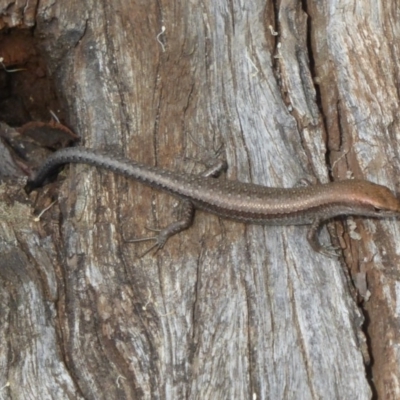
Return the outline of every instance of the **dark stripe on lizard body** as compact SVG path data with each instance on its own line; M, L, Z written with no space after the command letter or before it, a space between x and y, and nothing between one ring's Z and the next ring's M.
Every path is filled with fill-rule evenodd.
M383 217L400 216L400 202L387 187L363 180L346 180L325 184L288 188L273 188L250 183L217 179L210 177L174 172L138 163L127 159L110 157L106 153L80 147L62 149L49 156L33 179L29 180L25 188L28 193L44 184L47 178L62 165L70 163L82 163L99 167L141 182L152 187L163 190L192 204L196 207L223 217L243 222L270 225L292 225L313 224L307 237L315 251L324 251L321 245L315 241L315 236L321 222L341 215L355 215L369 217ZM184 220L178 227L163 229L156 240L160 248L170 236L190 226L190 222Z

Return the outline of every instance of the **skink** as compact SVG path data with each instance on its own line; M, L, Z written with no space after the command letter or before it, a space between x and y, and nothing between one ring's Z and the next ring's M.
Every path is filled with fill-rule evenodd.
M60 166L70 163L83 163L106 169L118 174L134 179L152 187L165 191L183 200L185 205L184 219L173 223L161 230L156 237L147 239L155 239L157 247L161 248L169 237L191 226L195 208L204 210L222 217L242 222L269 225L311 225L308 231L307 239L314 250L329 255L333 252L319 243L317 236L319 228L324 221L340 216L349 215L368 217L398 217L400 213L400 202L387 187L364 180L346 180L323 184L286 188L273 188L250 183L216 179L209 176L203 176L174 172L138 163L127 159L111 157L105 153L81 147L74 147L60 150L50 155L38 171L33 179L29 180L25 188L27 193L45 184L47 179L57 171Z

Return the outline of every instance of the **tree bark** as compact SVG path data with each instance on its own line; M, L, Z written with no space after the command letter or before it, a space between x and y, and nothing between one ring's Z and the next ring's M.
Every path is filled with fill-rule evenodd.
M28 199L22 193L22 181L1 186L0 235L0 394L2 398L169 399L367 399L373 397L396 400L400 392L399 343L397 305L399 242L398 221L353 218L337 221L322 233L322 241L340 246L343 256L334 260L313 252L306 240L307 227L265 227L235 223L198 211L192 228L170 239L162 250L142 256L150 243L130 243L129 239L150 235L146 227L163 227L178 217L178 200L142 185L91 167L75 165L66 168L61 186L50 185ZM385 1L357 3L283 0L242 2L218 0L194 1L72 1L12 2L0 0L2 30L29 29L56 86L67 125L82 138L80 144L172 170L201 173L204 161L222 153L229 165L226 179L290 188L306 177L323 182L351 177L364 178L397 190L399 107L399 27L398 10ZM58 201L37 222L31 213L48 207L54 192Z

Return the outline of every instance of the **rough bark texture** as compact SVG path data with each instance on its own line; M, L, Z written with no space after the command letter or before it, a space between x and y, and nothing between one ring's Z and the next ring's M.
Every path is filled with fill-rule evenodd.
M50 398L121 399L369 399L374 393L383 399L399 399L400 358L398 308L399 222L352 219L332 224L332 239L343 248L343 257L335 261L313 252L305 241L306 227L261 227L229 222L198 211L193 228L169 240L160 252L140 257L149 243L128 243L128 238L148 236L147 227L165 226L179 213L176 200L137 183L85 166L68 167L57 193L58 200L37 223L32 216L34 195L28 200L21 192L22 182L8 181L0 187L0 397L6 399ZM80 135L83 145L119 153L144 163L190 172L201 172L204 166L196 161L213 157L220 147L229 164L228 178L287 188L310 176L324 182L354 176L399 189L399 53L400 33L399 10L389 2L330 2L281 0L227 1L223 0L187 1L43 1L39 3L0 0L0 28L9 35L14 30L28 28L55 84L67 125ZM358 308L347 272L349 268L366 300L364 311ZM49 187L39 192L36 209L43 209L51 203Z

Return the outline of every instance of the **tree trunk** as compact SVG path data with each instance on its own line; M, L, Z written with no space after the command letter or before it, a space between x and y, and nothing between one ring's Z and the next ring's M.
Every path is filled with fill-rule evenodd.
M352 218L335 221L322 232L322 241L340 246L343 256L333 260L312 251L306 240L307 227L267 227L240 224L198 211L192 228L170 239L162 250L142 255L151 244L128 241L150 235L146 227L163 227L179 216L178 200L140 184L88 166L72 165L52 184L25 198L22 179L0 186L0 236L0 398L173 399L358 399L399 397L400 362L397 308L399 245L398 221ZM352 177L368 179L398 190L399 152L399 73L398 68L400 31L399 10L388 2L318 2L293 0L232 2L222 0L188 1L49 1L21 3L1 0L0 51L20 28L26 31L21 47L25 56L39 55L46 64L46 78L53 83L63 111L56 110L63 122L82 138L80 144L171 170L199 173L205 169L204 162L220 154L228 163L227 179L290 188L306 177L324 182ZM7 79L22 79L30 70L10 72L25 63L10 50L3 58ZM16 126L38 117L30 109L28 115L7 124ZM59 200L36 221L31 213L50 206L53 196Z

